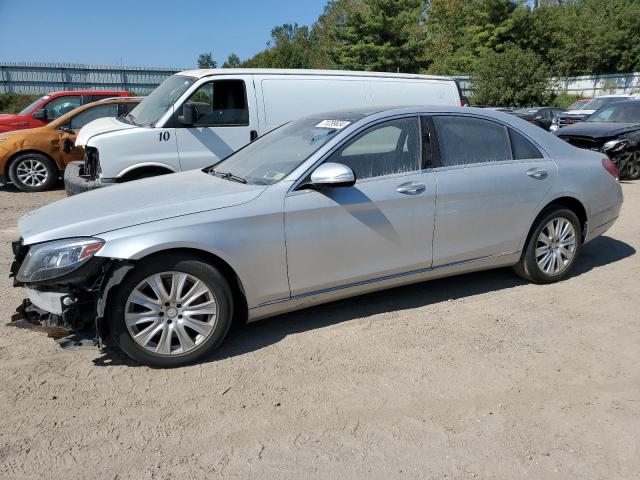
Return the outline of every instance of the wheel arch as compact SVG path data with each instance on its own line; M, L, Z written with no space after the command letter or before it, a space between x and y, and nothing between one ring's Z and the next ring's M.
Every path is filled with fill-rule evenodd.
M158 175L162 175L172 173L176 171L163 164L157 163L153 163L151 164L147 164L135 166L124 170L118 174L118 178L120 182L125 182L130 180L138 175L146 173L152 173Z
M12 165L16 160L18 158L23 155L28 154L38 154L46 157L51 160L60 174L62 170L61 167L55 159L49 154L45 152L35 149L27 149L25 150L21 150L15 153L10 157L6 163L5 168L5 174L8 175Z
M556 198L548 202L541 208L531 224L528 234L523 245L523 252L529 242L532 234L539 219L544 216L549 209L555 206L567 208L576 214L580 222L583 243L587 233L588 219L587 210L582 202L574 196L565 195Z
M188 247L177 247L153 252L136 259L135 263L143 261L169 254L180 254L190 256L205 262L218 268L229 284L233 297L233 309L234 313L233 320L233 324L241 324L246 323L248 316L248 306L243 282L237 273L229 263L219 256L209 251Z

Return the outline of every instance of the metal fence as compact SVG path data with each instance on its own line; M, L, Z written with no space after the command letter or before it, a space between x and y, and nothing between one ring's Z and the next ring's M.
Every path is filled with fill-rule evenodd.
M138 94L147 94L168 77L187 68L126 67L122 66L103 66L79 64L0 62L0 93L39 94L59 90L75 90L122 89ZM597 75L562 78L557 79L555 91L587 96L594 96L609 93L623 93L640 92L640 73L627 73L625 74ZM457 76L463 93L468 96L473 88L469 76Z
M615 74L583 76L560 78L555 79L554 91L557 93L567 93L581 96L592 97L600 95L609 94L640 93L640 73L625 73L621 74ZM464 95L470 95L472 88L472 82L469 76L457 76L460 85Z
M89 90L110 89L126 90L138 94L146 94L157 87L164 79L186 68L159 68L87 65L82 64L38 63L6 63L0 62L0 93L39 94L59 90L78 90L85 89Z

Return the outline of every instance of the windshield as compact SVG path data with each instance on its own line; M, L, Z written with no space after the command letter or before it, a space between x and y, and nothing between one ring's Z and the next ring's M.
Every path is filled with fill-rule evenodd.
M577 110L581 109L592 100L578 100L570 105L567 109L568 110Z
M359 114L332 114L328 117L322 118L317 117L300 119L287 124L275 130L260 138L213 167L209 167L204 171L232 179L239 179L244 182L252 184L271 185L284 178L339 132L343 128L361 118Z
M525 115L534 115L541 109L535 108L525 108L517 110L514 112L520 114Z
M640 123L640 101L636 101L632 102L618 102L602 108L588 117L587 121L592 122L607 122L630 123Z
M19 115L26 115L32 111L36 106L45 100L49 98L48 94L36 100L19 112Z
M135 124L141 126L154 126L168 109L172 107L179 97L195 82L196 78L175 75L167 79L163 82L135 108L131 112L127 117Z
M602 107L611 103L629 99L626 97L605 97L603 98L598 98L591 101L582 107L583 110L597 110Z

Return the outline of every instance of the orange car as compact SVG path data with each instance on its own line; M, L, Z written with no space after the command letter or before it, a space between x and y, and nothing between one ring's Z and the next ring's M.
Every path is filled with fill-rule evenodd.
M69 162L83 159L84 149L74 145L76 134L81 127L93 120L104 117L114 117L129 113L142 99L134 97L123 97L97 101L80 107L62 116L43 127L21 130L0 134L0 183L12 182L18 189L28 192L38 192L48 190L54 185Z

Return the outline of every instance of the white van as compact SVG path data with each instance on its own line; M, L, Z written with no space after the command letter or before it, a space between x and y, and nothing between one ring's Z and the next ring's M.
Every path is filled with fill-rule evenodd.
M85 162L68 165L65 174L66 191L71 194L110 184L161 174L200 168L214 164L263 134L293 119L319 112L373 106L425 105L460 105L464 103L457 81L452 78L421 75L364 72L262 69L205 69L180 72L167 79L126 117L99 119L84 126L77 136L76 145L85 147Z

